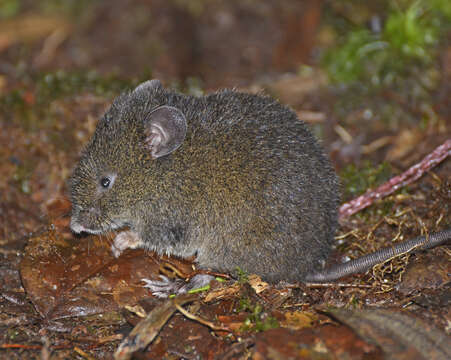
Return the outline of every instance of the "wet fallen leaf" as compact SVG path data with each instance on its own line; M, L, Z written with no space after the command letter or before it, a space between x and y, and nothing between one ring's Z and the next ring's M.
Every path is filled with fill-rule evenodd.
M242 313L241 314L233 315L218 315L217 317L219 321L227 326L227 327L236 332L240 332L241 327L242 328L248 314Z
M320 328L312 329L293 330L284 328L273 329L260 333L255 336L255 351L252 358L255 359L348 359L352 360L357 359L382 359L381 353L377 347L366 343L344 326L337 326L327 325Z
M439 289L429 290L431 289L426 289L421 292L421 295L412 299L412 302L424 308L441 309L448 309L448 312L445 311L443 312L449 316L444 315L444 321L447 321L446 317L448 317L448 324L451 324L451 283L449 283L444 287Z
M410 359L439 360L447 360L451 358L451 340L447 335L430 324L422 321L412 316L405 312L379 309L375 310L364 310L354 311L343 309L330 310L330 314L341 322L350 326L361 337L371 343L379 345L383 351L386 359L406 360Z
M145 354L147 359L180 358L189 359L193 358L206 359L222 359L217 355L224 353L230 345L230 341L224 332L212 332L210 328L199 323L186 318L181 314L177 312L163 328L157 337L148 348ZM208 318L204 314L203 318Z
M161 260L156 256L140 250L127 251L118 258L114 258L111 253L109 242L106 237L99 237L91 236L84 238L64 237L55 230L50 230L42 234L30 239L20 266L20 270L23 284L28 295L40 315L52 320L72 316L82 316L112 311L116 310L126 305L135 305L139 299L150 295L147 289L142 287L141 278L157 278Z
M403 276L403 279L398 288L399 291L405 295L424 289L435 289L440 287L447 283L451 280L451 263L448 256L444 254L431 253L417 259L416 261L410 262Z

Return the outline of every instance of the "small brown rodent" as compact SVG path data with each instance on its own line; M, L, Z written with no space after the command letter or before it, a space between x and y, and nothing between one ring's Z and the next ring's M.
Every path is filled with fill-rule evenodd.
M127 247L139 247L184 257L195 256L200 267L232 273L238 267L246 271L259 274L267 281L323 281L324 264L330 252L337 224L337 210L339 203L339 186L335 172L320 146L303 122L299 120L293 111L270 98L227 90L202 97L187 96L164 89L157 79L140 84L134 91L120 95L99 122L92 138L84 151L71 179L72 216L71 227L74 232L101 233L125 227L130 228L116 237L113 248L117 255Z

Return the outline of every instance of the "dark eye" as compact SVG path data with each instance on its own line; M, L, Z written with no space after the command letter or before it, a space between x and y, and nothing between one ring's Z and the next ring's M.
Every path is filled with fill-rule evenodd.
M108 188L110 185L111 184L111 180L107 177L103 177L100 181L101 186L104 188Z

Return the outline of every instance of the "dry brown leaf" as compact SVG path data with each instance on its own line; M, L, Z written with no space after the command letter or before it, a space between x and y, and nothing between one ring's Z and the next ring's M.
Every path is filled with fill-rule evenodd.
M282 327L289 328L294 330L298 330L304 328L311 327L313 322L318 318L314 313L306 312L296 311L294 312L288 312L284 314L285 319L279 323Z

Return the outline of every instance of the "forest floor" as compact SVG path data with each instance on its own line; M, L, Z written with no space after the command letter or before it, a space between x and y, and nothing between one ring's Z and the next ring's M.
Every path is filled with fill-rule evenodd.
M209 11L177 2L103 1L68 8L39 8L26 1L10 17L0 11L0 108L0 359L111 359L122 342L117 358L127 358L132 348L129 332L139 323L143 339L132 356L137 359L295 359L449 359L451 314L450 299L451 249L448 245L415 254L405 254L370 270L329 284L281 284L272 287L253 274L242 274L239 279L227 278L212 282L208 290L177 299L163 300L154 298L142 285L141 279L175 271L186 279L193 275L192 261L163 257L140 250L128 250L117 259L109 252L112 235L78 237L69 231L70 206L66 182L82 150L95 129L97 121L116 95L151 77L159 77L165 85L195 95L233 86L248 92L263 92L292 107L322 141L342 181L343 203L405 171L451 138L451 47L447 41L435 47L434 57L426 64L417 64L405 80L374 88L358 82L344 86L332 81L326 64L315 59L293 71L292 63L307 63L313 49L329 46L332 26L319 20L342 10L338 4L332 10L307 0L286 13L271 2L208 2ZM397 241L448 228L451 223L451 161L449 157L412 183L401 188L354 215L342 218L331 262L355 258ZM302 15L308 29L290 22L292 11ZM302 47L288 47L295 35L302 36ZM228 31L208 31L212 24L228 26ZM268 33L251 32L263 20ZM235 39L226 50L218 44ZM153 21L139 15L149 10ZM196 43L196 51L184 41ZM20 2L9 0L11 9ZM245 41L255 46L243 49ZM281 29L281 18L288 24ZM22 10L28 4L32 10Z

